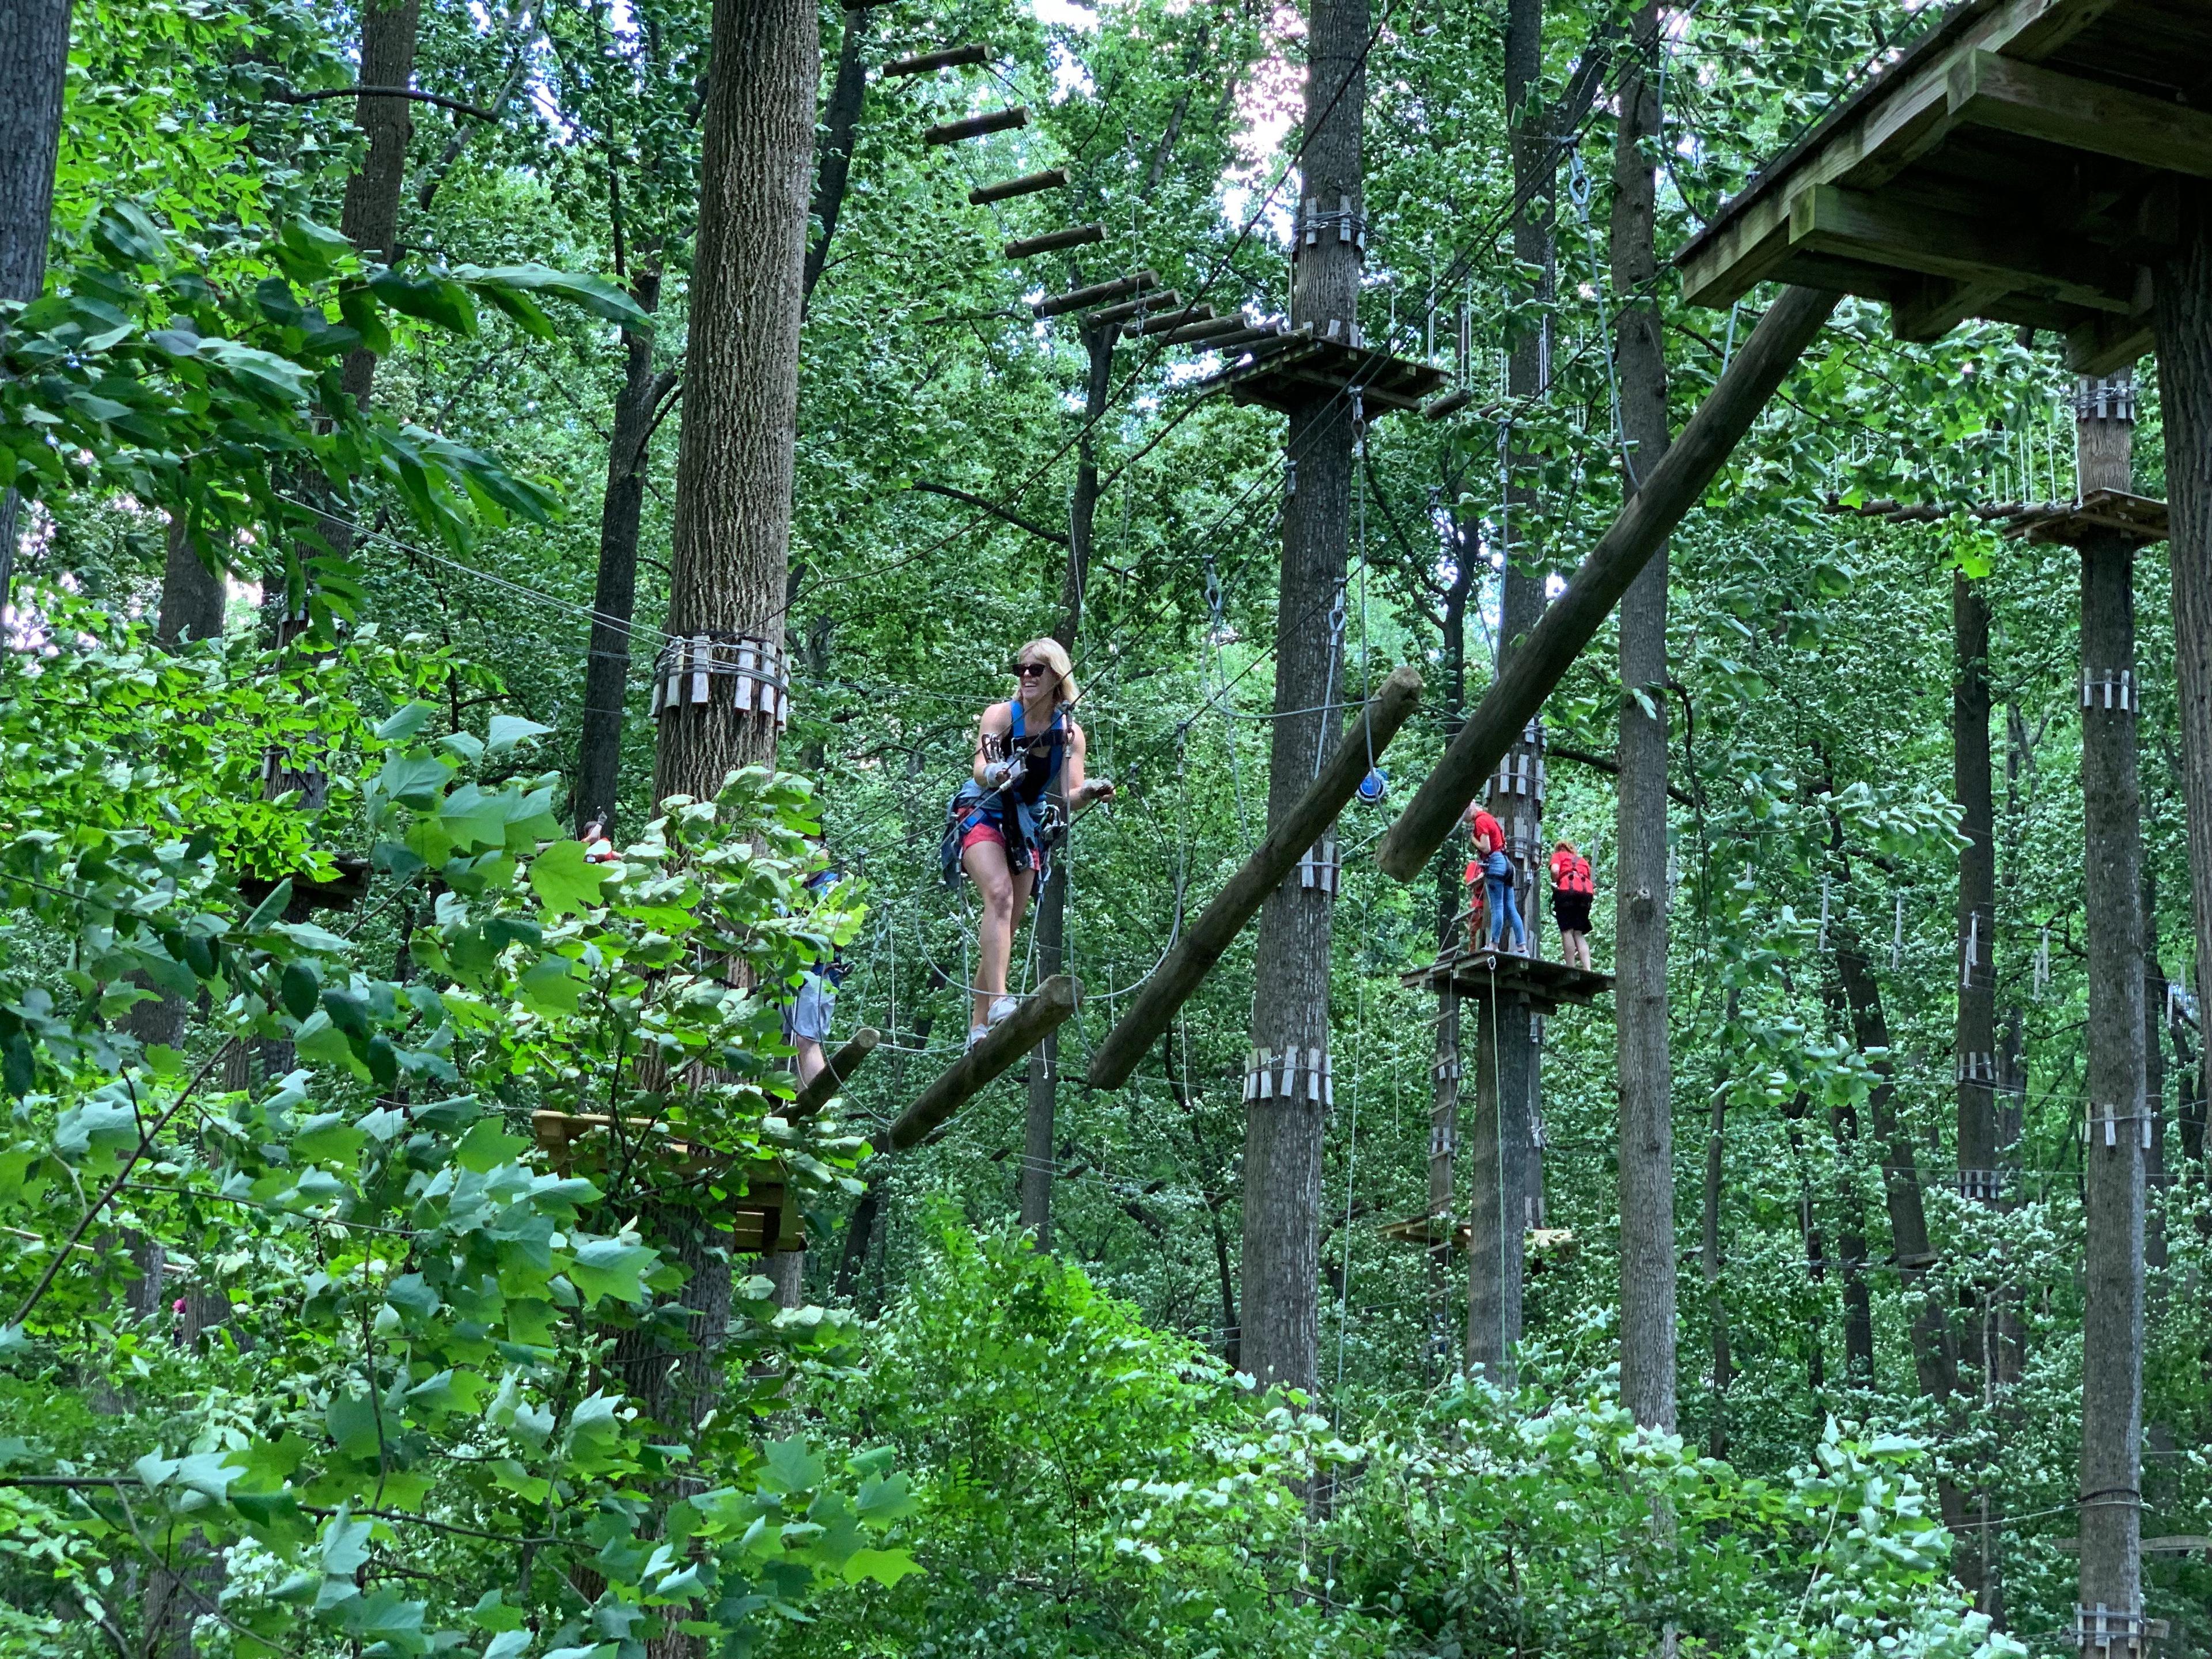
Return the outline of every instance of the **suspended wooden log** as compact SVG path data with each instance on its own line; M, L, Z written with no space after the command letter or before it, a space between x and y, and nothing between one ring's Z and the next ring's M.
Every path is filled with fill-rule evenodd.
M1443 419L1462 409L1471 403L1474 395L1470 388L1462 387L1433 398L1422 405L1421 412L1425 420L1437 421Z
M1030 238L1014 240L1005 245L1003 256L1009 259L1019 259L1070 247L1100 243L1103 239L1103 225L1096 222L1064 228Z
M1117 300L1158 287L1158 274L1147 269L1133 274L1052 296L1032 306L1033 315L1042 319Z
M991 185L975 186L969 192L969 204L978 206L1066 186L1069 176L1064 169L1053 168L1034 173Z
M1216 314L1210 306L1194 303L1176 312L1150 318L1125 328L1123 331L1126 337L1133 338L1174 331L1194 321L1213 319Z
M1079 987L1067 975L1054 975L935 1079L892 1123L885 1137L890 1151L899 1152L912 1148L949 1119L957 1108L1012 1066L1070 1016L1076 1006Z
M1180 295L1173 290L1164 293L1146 295L1137 299L1089 313L1080 319L1085 327L1119 325L1140 314L1150 315L1180 307L1182 303Z
M1235 333L1206 341L1208 349L1228 352L1237 352L1253 347L1274 343L1282 337L1281 325L1271 323L1245 328Z
M945 145L1001 131L1025 127L1029 124L1030 113L1026 106L1015 106L933 125L924 133L927 145Z
M1335 820L1393 737L1418 708L1423 682L1414 668L1403 665L1391 673L1347 730L1313 781L1166 954L1094 1054L1086 1078L1094 1088L1117 1088L1134 1072L1178 1011L1264 903Z
M1838 294L1792 286L1783 291L1669 450L1511 659L1383 841L1377 860L1385 872L1403 882L1418 876L1474 797L1644 565L1697 501L1838 302Z
M890 62L884 65L881 74L887 77L920 75L946 68L985 64L990 60L990 51L982 44L972 44L912 56Z
M826 1062L823 1069L800 1088L785 1117L793 1122L818 1114L866 1060L880 1042L882 1033L874 1028L863 1027Z
M1246 319L1239 313L1188 324L1168 331L1164 343L1171 345L1197 343L1229 335L1252 332L1251 328Z

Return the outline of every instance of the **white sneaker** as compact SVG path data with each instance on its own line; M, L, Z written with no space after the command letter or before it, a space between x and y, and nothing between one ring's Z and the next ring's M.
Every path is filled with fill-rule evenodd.
M966 1048L972 1050L982 1038L988 1035L990 1028L987 1025L976 1025L971 1027L968 1034Z
M992 1002L988 1010L988 1024L994 1027L1013 1014L1019 1006L1019 1000L1012 995L1001 995Z

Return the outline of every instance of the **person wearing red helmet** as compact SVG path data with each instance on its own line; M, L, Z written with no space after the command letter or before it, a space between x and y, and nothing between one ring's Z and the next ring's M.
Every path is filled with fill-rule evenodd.
M1591 971L1591 957L1588 941L1594 892L1594 879L1589 861L1579 854L1571 842L1563 840L1557 842L1550 862L1553 887L1553 914L1561 936L1563 963Z

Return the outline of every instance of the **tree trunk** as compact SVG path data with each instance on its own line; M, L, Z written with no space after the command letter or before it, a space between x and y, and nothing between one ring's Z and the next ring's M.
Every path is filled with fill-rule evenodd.
M172 649L187 639L204 640L221 637L228 601L224 577L208 569L191 544L185 519L173 515L167 527L165 566L156 631L157 641Z
M1069 548L1064 574L1060 620L1054 636L1072 652L1080 627L1099 492L1099 478L1092 434L1103 415L1111 383L1114 330L1091 327L1082 335L1087 353L1086 399L1075 486L1071 503ZM1019 1223L1034 1232L1038 1249L1050 1249L1059 1036L1055 1027L1030 1054L1027 1074L1024 1155L1018 1186ZM1040 982L1064 970L1067 890L1073 862L1064 856L1053 878L1036 894L1034 935ZM1064 793L1056 791L1054 798L1064 815L1068 808Z
M2088 994L2087 1085L2089 1136L2084 1152L2085 1289L2081 1522L2080 1605L2141 1613L2140 1467L2144 1338L2145 1079L2140 804L2135 712L2118 704L2107 709L2101 692L2083 697L2081 750ZM2135 678L2132 544L2124 538L2094 536L2082 542L2081 653L2086 684L2101 689L2106 676ZM2096 418L2085 395L2077 429L2077 465L2083 489L2129 487L2130 421ZM2183 512L2175 513L2176 622L2185 612L2181 586ZM2185 498L2184 480L2170 477L2178 508ZM2169 384L2167 422L2176 426L2175 396Z
M1615 934L1620 1252L1621 1399L1640 1425L1672 1430L1676 1419L1676 1281L1667 963L1668 770L1667 680L1668 553L1661 547L1621 600L1619 625L1620 681ZM1647 149L1659 141L1662 115L1656 84L1642 67L1659 50L1657 5L1639 13L1620 80L1611 231L1611 284L1617 296L1641 293L1654 274L1655 170ZM1627 443L1626 492L1662 457L1669 439L1663 349L1656 301L1625 300L1614 325L1621 418Z
M1708 1454L1717 1460L1727 1456L1727 1402L1732 1368L1726 1301L1722 1286L1723 1263L1720 1238L1720 1217L1725 1163L1726 1092L1717 1087L1711 1094L1704 1177L1701 1237L1702 1268L1711 1347L1711 1409L1707 1440Z
M1534 1139L1539 1070L1532 1011L1526 996L1502 993L1477 1000L1477 1106L1470 1152L1473 1182L1470 1211L1470 1270L1467 1352L1469 1372L1480 1370L1503 1387L1512 1384L1512 1351L1522 1337L1526 1232L1537 1223L1528 1170L1537 1156Z
M577 830L596 819L614 834L631 649L640 534L651 433L658 404L672 386L666 372L657 375L653 367L653 337L625 330L622 336L625 354L624 380L616 402L608 458L574 794ZM632 298L648 313L657 311L661 278L658 270L641 270L631 286Z
M1826 1278L1827 1258L1816 1210L1815 1190L1802 1125L1809 1107L1804 1094L1793 1094L1783 1107L1789 1142L1799 1174L1799 1212L1808 1283L1822 1285ZM1823 1334L1826 1314L1824 1305L1818 1318L1812 1322L1808 1363L1808 1386L1816 1396L1826 1386L1825 1353Z
M820 228L807 250L802 279L801 307L805 308L825 267L848 184L854 138L865 98L866 76L862 54L871 12L863 8L845 10L838 63L832 89L822 118L823 134L811 214Z
M0 7L0 300L33 301L42 290L49 240L70 23L71 0L7 0ZM18 495L10 489L0 492L0 611L9 604L17 539Z
M1998 1155L1995 1099L1996 1013L1995 1003L1996 879L1993 787L1990 736L1991 700L1988 678L1990 610L1984 586L1956 573L1953 583L1954 659L1953 717L1954 792L1966 846L1960 852L1957 922L1963 969L1957 1005L1956 1043L1957 1069L1956 1142L1962 1188L1971 1200L1995 1202ZM1966 963L1967 943L1972 943L1973 961Z
M1455 1168L1463 1086L1462 1000L1448 982L1440 991L1433 1052L1427 1213L1431 1224L1427 1261L1431 1330L1423 1371L1433 1382L1447 1373L1453 1344L1447 1321L1447 1293L1455 1249L1456 1215ZM1485 564L1473 548L1456 509L1451 516L1455 556L1452 580L1444 592L1440 621L1440 646L1444 672L1442 715L1449 730L1463 716L1466 696L1466 611ZM1465 890L1462 875L1463 849L1449 839L1436 861L1436 931L1440 955L1452 951L1459 939L1459 917ZM1456 498L1458 481L1447 471L1446 495Z
M1290 415L1285 454L1296 483L1285 505L1269 793L1269 823L1286 814L1316 777L1342 699L1340 606L1346 571L1354 456L1352 415L1345 399L1324 399ZM1318 1226L1327 1109L1316 1089L1298 1087L1291 1099L1254 1100L1248 1108L1243 1221L1242 1352L1244 1370L1267 1385L1314 1391L1316 1382ZM1293 243L1292 325L1356 343L1364 201L1362 146L1369 0L1311 0L1302 186L1307 216L1336 213L1346 203L1353 221L1322 223L1313 246ZM1256 939L1251 1046L1274 1054L1293 1048L1326 1061L1329 1036L1329 964L1334 894L1285 882L1264 902Z
M398 216L412 128L410 100L364 95L356 100L356 124L368 138L366 155L348 180L342 210L341 229L366 259L389 265L398 258ZM361 85L403 88L411 86L417 44L421 0L368 0L362 13ZM365 407L370 397L377 356L365 348L349 352L343 370L343 388Z
M820 49L816 10L797 0L714 0L676 496L668 630L672 647L703 640L712 666L677 681L680 696L661 708L653 797L714 798L732 770L775 758L793 476L799 337ZM703 677L708 698L694 703L690 689ZM738 672L747 657L765 658L768 666Z
M2164 430L2179 708L2195 945L2196 988L2200 1009L2212 1010L2212 185L2191 182L2180 186L2179 242L2176 254L2154 273L2154 314ZM2206 1044L2193 1094L2198 1101L2212 1096L2212 1043Z

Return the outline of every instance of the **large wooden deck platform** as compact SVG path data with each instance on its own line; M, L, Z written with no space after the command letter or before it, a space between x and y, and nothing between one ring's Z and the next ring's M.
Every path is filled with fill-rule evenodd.
M1401 974L1401 983L1413 988L1431 989L1453 988L1467 998L1486 998L1496 994L1524 995L1546 1012L1563 1005L1587 1006L1614 988L1613 975L1583 970L1564 963L1486 948L1455 950L1429 965Z
M2197 0L1965 0L1745 187L1676 258L1692 303L1725 307L1761 282L1778 281L1887 301L1899 338L1932 340L1970 317L2016 323L2063 333L2071 368L2107 374L2151 347L2149 268L2172 240L2174 180L2212 178L2212 8Z
M1236 404L1261 405L1289 413L1358 386L1364 412L1372 416L1389 411L1413 411L1445 382L1444 371L1430 365L1397 357L1380 349L1352 346L1330 339L1310 339L1255 355L1254 361L1227 369L1202 384L1202 390L1226 388Z

